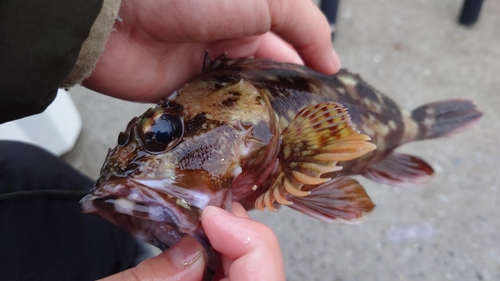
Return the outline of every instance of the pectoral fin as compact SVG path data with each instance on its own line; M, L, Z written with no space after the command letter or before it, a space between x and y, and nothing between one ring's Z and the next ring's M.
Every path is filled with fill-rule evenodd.
M293 204L287 197L289 195L297 197L306 196L310 193L310 187L318 186L332 179L322 177L324 173L329 173L343 169L336 164L341 161L348 161L359 157L375 149L375 145L369 142L370 138L353 128L350 122L350 117L345 108L337 102L326 102L307 107L300 111L282 134L281 150L279 156L278 176L267 192L261 195L256 201L256 208L261 210L266 207L271 210L276 210L273 205L276 201L281 204ZM308 190L301 190L304 185L308 185Z
M412 183L423 183L429 180L432 175L433 175L434 171L425 161L415 156L394 152L382 160L374 164L363 173L364 176L375 181L396 186L403 186Z
M375 206L366 193L363 187L354 179L347 177L342 177L323 184L316 188L307 196L301 197L289 196L289 200L294 203L289 207L326 222L358 222L365 219L369 213L373 210Z

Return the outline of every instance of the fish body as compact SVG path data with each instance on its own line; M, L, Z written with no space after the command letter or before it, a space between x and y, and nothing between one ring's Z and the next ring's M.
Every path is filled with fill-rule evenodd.
M438 137L455 133L475 123L482 115L471 101L458 99L428 104L409 112L403 111L390 99L364 82L359 76L343 70L335 75L320 74L303 66L256 59L230 59L222 57L212 61L207 56L202 73L142 115L133 119L118 139L118 146L109 151L95 187L80 203L82 211L100 215L162 249L167 249L186 234L195 236L213 254L204 234L200 219L201 212L207 205L215 205L229 210L231 201L240 202L247 210L252 208L276 210L278 205L285 205L327 222L355 222L363 219L375 206L360 184L349 176L360 174L374 180L395 185L424 182L433 174L432 168L420 158L395 152L398 146L411 141ZM214 271L217 266L215 261L211 266Z

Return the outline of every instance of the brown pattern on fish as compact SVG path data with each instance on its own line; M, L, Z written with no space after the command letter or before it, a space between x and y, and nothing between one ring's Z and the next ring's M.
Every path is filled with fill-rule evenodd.
M393 101L368 85L357 75L342 70L335 75L319 74L303 66L264 60L219 58L212 61L207 56L202 72L185 85L139 117L132 120L118 139L118 146L109 151L99 179L90 194L81 201L81 209L85 212L98 214L124 228L132 234L163 249L170 247L184 235L191 235L204 244L210 257L204 280L209 280L219 266L218 258L206 239L199 216L206 206L213 205L229 209L231 201L238 201L247 209L257 208L275 210L281 204L327 222L357 222L363 220L375 207L362 186L349 175L360 174L376 181L397 185L425 182L433 173L432 168L419 157L394 152L397 147L409 141L439 137L458 132L473 125L482 115L471 101L457 99L427 104L408 113L403 112Z
M250 82L258 89L269 96L273 108L279 116L287 121L281 123L285 125L293 119L298 111L308 105L328 101L335 101L341 103L351 112L352 122L355 127L361 130L362 125L368 131L373 131L373 125L381 127L380 131L383 136L385 131L390 134L387 138L393 142L395 147L401 143L392 140L399 140L403 132L403 124L401 112L395 103L377 91L373 89L357 76L342 70L334 77L317 73L306 68L294 65L281 64L279 69L271 68L268 61L233 60L231 66L239 70L238 77ZM232 72L233 68L218 71L216 77L227 77L219 72ZM375 138L379 135L374 131L371 136ZM209 71L206 76L210 79Z
M294 65L280 64L279 68L271 68L269 61L233 60L230 68L222 70L222 74L231 72L233 67L239 70L238 77L250 82L262 93L268 95L273 108L279 117L281 132L285 129L300 110L306 106L327 101L336 101L346 107L351 117L351 122L354 127L370 136L373 143L377 145L379 154L372 153L364 157L362 161L353 162L348 164L350 168L339 173L339 175L359 174L371 163L390 153L396 147L403 144L402 138L405 133L405 128L414 129L413 121L407 117L403 116L397 105L381 93L373 89L358 76L342 70L334 77L313 72L306 68ZM230 75L221 75L221 71L217 71L216 77L226 77ZM210 70L205 76L210 77ZM404 138L405 142L410 141ZM409 126L404 125L409 122Z

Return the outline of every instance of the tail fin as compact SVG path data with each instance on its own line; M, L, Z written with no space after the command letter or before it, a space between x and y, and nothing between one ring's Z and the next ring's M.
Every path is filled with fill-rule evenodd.
M419 125L419 131L417 139L427 139L440 137L460 132L470 128L476 124L481 118L483 113L479 111L473 101L461 99L454 99L427 104L417 108L411 112L411 117Z

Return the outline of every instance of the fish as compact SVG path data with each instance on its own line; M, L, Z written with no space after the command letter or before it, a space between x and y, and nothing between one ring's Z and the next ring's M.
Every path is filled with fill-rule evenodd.
M435 171L420 157L396 152L396 148L408 142L448 136L470 128L480 120L482 115L472 100L454 99L429 103L410 111L403 110L391 99L369 85L359 76L344 69L333 75L320 74L304 66L263 59L243 58L231 59L224 55L213 60L206 54L202 71L181 88L168 95L155 106L129 122L125 131L119 134L117 146L109 151L94 187L78 204L82 212L100 215L135 236L165 251L186 235L191 235L203 244L209 259L204 280L211 280L219 267L218 254L210 245L199 219L205 206L213 205L230 211L232 201L240 202L247 210L254 209L276 211L281 206L286 206L326 222L356 223L364 220L375 206L364 188L353 176L360 175L377 182L400 186L428 181Z

